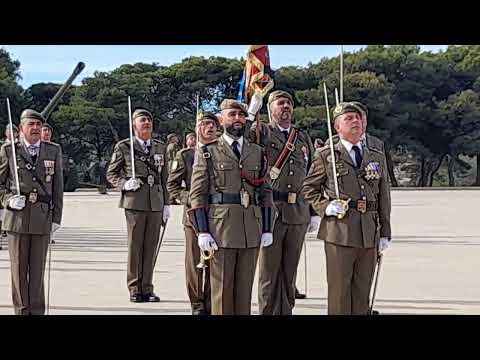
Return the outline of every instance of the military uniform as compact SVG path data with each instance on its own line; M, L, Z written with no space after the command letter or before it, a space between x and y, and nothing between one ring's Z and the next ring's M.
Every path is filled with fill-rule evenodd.
M267 152L269 171L275 166L277 160L286 147L287 140L292 134L292 130L297 132L296 137L291 139L293 143L293 151L289 154L281 171L276 179L272 179L273 197L277 214L273 235L273 245L260 251L259 264L259 287L258 292L260 313L264 315L291 315L295 304L295 286L297 269L306 233L311 217L317 215L309 206L300 191L305 177L310 167L314 154L314 150L310 135L292 125L289 134L284 134L275 123L269 125L261 124L260 133L261 144ZM281 91L272 92L268 104L280 97L286 97L293 101L288 93ZM253 125L250 132L250 141L256 141L256 129Z
M107 171L107 180L115 187L121 190L121 195L119 207L125 209L128 234L128 251L127 284L131 297L137 298L134 302L141 302L140 297L149 302L150 297L154 295L153 290L153 275L156 249L159 244L159 236L163 220L163 214L164 206L169 204L169 197L166 185L168 174L165 164L165 156L166 148L163 142L150 138L150 149L144 149L136 137L134 137L134 152L136 176L143 183L137 191L124 191L124 186L128 179L132 177L132 162L130 150L130 139L126 139L119 142L115 146L111 161ZM148 116L153 119L152 115L147 110L136 110L133 115L134 119L139 116Z
M195 153L195 149L188 148L178 151L172 166L167 185L167 189L171 196L179 200L184 207L184 212L182 222L184 229L186 241L185 262L186 283L187 291L190 301L193 313L210 313L210 275L209 266L204 269L197 268L200 258L200 250L197 243L197 237L194 229L187 215L187 211L190 206L189 193L191 186L191 180ZM202 279L205 272L205 285Z
M243 142L239 158L234 152L225 134L215 142L207 145L197 154L193 170L190 195L193 222L198 233L210 233L219 247L210 263L210 273L212 297L212 315L249 315L251 311L251 296L259 248L261 244L262 234L271 233L272 215L272 193L267 174L264 153L261 147L241 137ZM224 100L221 108L243 108L232 100Z
M168 167L168 170L171 170L171 166L174 160L177 153L177 152L181 150L180 146L178 144L170 143L167 146L166 154ZM176 134L169 134L167 138L169 140L168 141Z
M63 189L62 158L61 149L57 144L41 141L35 157L26 148L26 144L23 140L15 144L20 190L21 195L26 196L26 206L21 210L14 210L9 207L9 199L16 194L14 168L12 156L12 145L9 141L0 148L0 186L5 214L1 229L6 231L8 236L12 278L12 296L15 314L22 315L41 315L45 313L44 275L47 252L52 229L52 223L61 224L63 205ZM21 119L32 118L44 120L40 114L32 110L27 109L22 114Z
M375 268L379 238L391 238L390 215L391 210L390 191L386 170L385 155L376 149L363 146L363 158L358 168L348 153L346 147L341 141L337 141L334 146L338 184L341 199L349 200L349 209L342 219L332 216L324 216L330 201L336 199L333 175L330 147L326 146L320 150L304 183L302 192L318 214L323 216L317 238L325 241L328 290L328 314L366 314L368 310L370 289ZM358 112L355 108L345 108L344 112L353 111Z

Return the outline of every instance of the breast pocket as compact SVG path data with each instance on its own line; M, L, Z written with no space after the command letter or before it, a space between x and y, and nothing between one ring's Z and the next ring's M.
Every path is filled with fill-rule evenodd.
M234 168L234 167L233 163L225 162L221 162L215 163L214 161L215 177L215 182L218 187L227 187L230 180L231 182L232 176L231 174Z

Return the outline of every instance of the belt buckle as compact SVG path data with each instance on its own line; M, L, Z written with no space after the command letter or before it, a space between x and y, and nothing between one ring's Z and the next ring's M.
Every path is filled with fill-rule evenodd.
M30 192L29 195L29 199L27 200L33 204L35 204L37 202L38 198L38 194L35 192Z
M358 200L357 203L357 208L356 206L357 211L358 211L363 214L366 213L367 209L367 201L365 200Z
M291 192L288 193L288 198L287 200L288 204L295 204L297 201L297 193Z
M248 192L242 189L240 192L240 196L241 204L244 208L248 208L250 201L250 196Z

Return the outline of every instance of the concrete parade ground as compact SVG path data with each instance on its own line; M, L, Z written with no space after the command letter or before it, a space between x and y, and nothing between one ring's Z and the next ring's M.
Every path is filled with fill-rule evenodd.
M476 204L480 203L480 191L467 190L392 191L392 244L385 253L377 294L376 309L385 314L480 314L480 260L480 221ZM181 222L182 206L174 206L157 262L154 277L155 292L161 297L161 303L130 304L126 284L127 238L124 211L118 208L119 193L112 192L107 195L101 195L93 191L81 191L73 193L65 193L63 225L55 235L56 244L52 247L50 310L50 315L77 314L166 314L190 315L191 311L185 287L184 260L184 237ZM324 244L309 233L307 238L307 300L298 300L293 314L326 315L327 297ZM7 246L4 242L0 251L0 314L13 314L11 301L10 266ZM297 285L301 292L305 291L305 258L302 254L298 271ZM257 314L257 282L255 279L252 303L252 313Z

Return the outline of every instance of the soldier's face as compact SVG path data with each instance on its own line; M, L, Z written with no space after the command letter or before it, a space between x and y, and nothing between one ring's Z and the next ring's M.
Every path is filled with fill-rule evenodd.
M206 119L208 120L203 120L200 122L198 127L200 138L204 143L208 143L214 141L216 138L217 129L217 125L215 121Z
M151 138L152 133L153 129L153 123L151 118L147 116L140 116L135 119L134 122L133 127L134 125L135 134L140 138L145 140Z
M337 117L335 121L335 128L340 137L354 144L358 143L363 133L363 124L362 117L360 114L353 112L348 112Z
M43 127L41 130L41 140L44 141L50 141L52 136L52 132L51 132L50 128L46 127Z
M41 136L41 133L42 123L40 120L36 119L27 119L20 125L20 129L23 134L26 141L31 144L35 143L40 140Z
M227 133L237 138L243 136L245 127L246 119L245 113L238 109L226 109L222 111L222 123L224 128Z
M196 138L193 136L189 136L186 140L186 144L188 148L192 148L195 147L196 143Z
M7 129L5 134L7 139L10 141L11 141L11 131L8 129ZM17 131L13 130L15 131L13 131L15 139L19 138L18 137L18 135Z
M270 106L271 114L272 119L276 122L281 126L285 128L290 126L292 120L293 112L293 105L290 99L282 97L272 102Z

